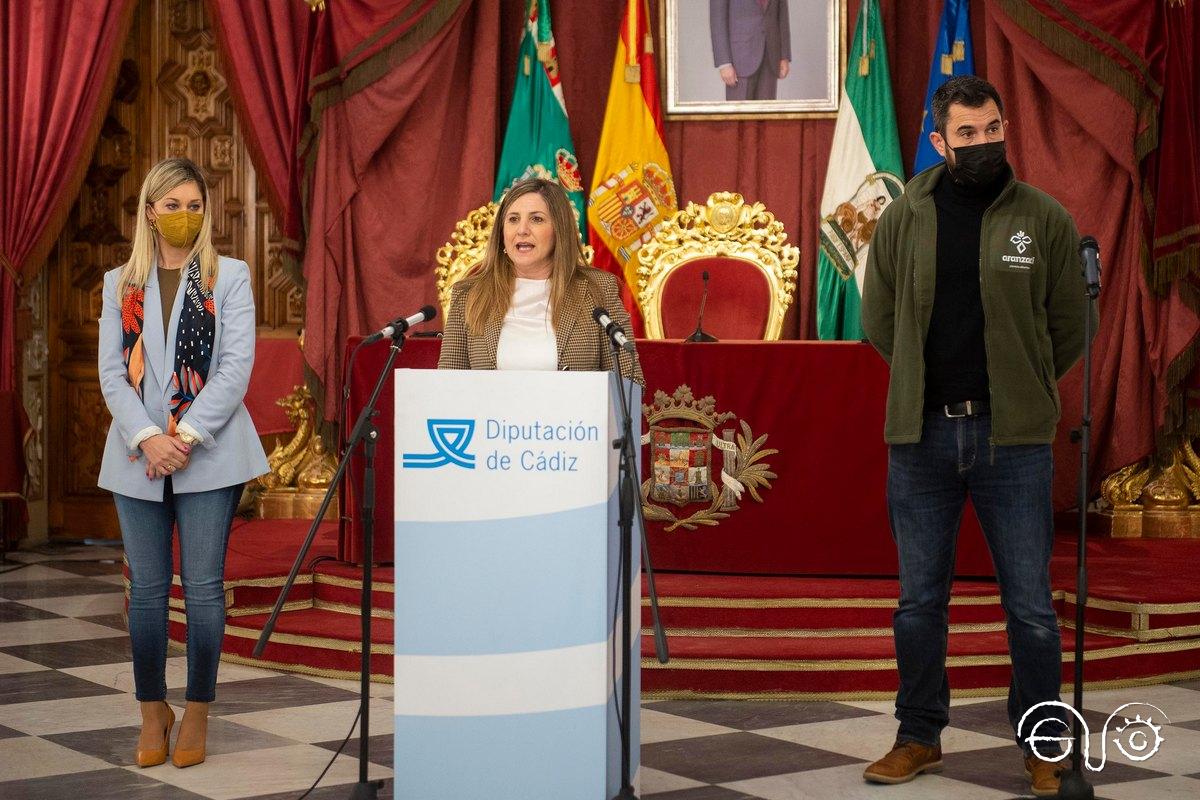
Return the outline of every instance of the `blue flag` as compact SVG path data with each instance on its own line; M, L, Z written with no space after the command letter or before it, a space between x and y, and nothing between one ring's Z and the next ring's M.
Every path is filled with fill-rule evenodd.
M969 15L969 0L945 0L936 44L932 59L921 130L914 163L913 175L941 161L941 157L929 141L929 135L934 129L932 98L937 89L953 76L974 74L973 57Z

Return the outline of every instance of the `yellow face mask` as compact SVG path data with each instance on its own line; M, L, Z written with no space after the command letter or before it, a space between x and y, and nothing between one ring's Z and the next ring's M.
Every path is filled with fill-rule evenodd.
M155 226L167 243L176 248L189 248L194 242L202 226L204 218L203 214L184 210L162 214L157 217Z

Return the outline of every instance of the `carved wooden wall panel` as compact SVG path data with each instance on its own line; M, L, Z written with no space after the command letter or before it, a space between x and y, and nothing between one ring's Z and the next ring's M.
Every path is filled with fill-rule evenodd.
M110 418L99 391L96 366L98 326L104 273L127 260L137 213L141 180L151 165L169 156L187 156L202 166L209 180L214 240L220 253L245 260L251 265L260 335L294 337L302 322L302 296L282 272L280 237L242 141L220 58L201 0L143 0L138 5L114 95L82 189L46 269L49 312L45 338L49 349L45 410L47 439L39 474L45 475L51 535L60 538L119 538L111 497L95 486Z

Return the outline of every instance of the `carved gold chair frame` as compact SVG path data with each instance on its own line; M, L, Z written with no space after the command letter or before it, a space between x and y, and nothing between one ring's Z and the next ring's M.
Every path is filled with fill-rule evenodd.
M672 271L697 258L728 258L748 262L760 270L768 283L771 299L763 340L777 340L781 337L784 318L794 296L798 274L799 249L787 243L787 235L781 222L760 203L747 204L740 193L718 192L710 195L704 206L691 202L660 227L652 240L638 248L638 300L643 316L647 338L664 339L661 304L663 288Z

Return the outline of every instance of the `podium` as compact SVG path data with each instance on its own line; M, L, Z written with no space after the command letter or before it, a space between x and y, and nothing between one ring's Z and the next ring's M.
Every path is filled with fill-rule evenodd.
M395 372L395 796L436 800L608 800L620 787L620 736L615 704L622 678L632 681L632 769L639 764L640 549L636 545L633 588L628 607L634 610L632 675L621 677L620 618L614 614L620 580L617 517L618 452L611 445L619 435L617 383L609 373L401 370ZM634 386L632 409L641 408L640 387Z

